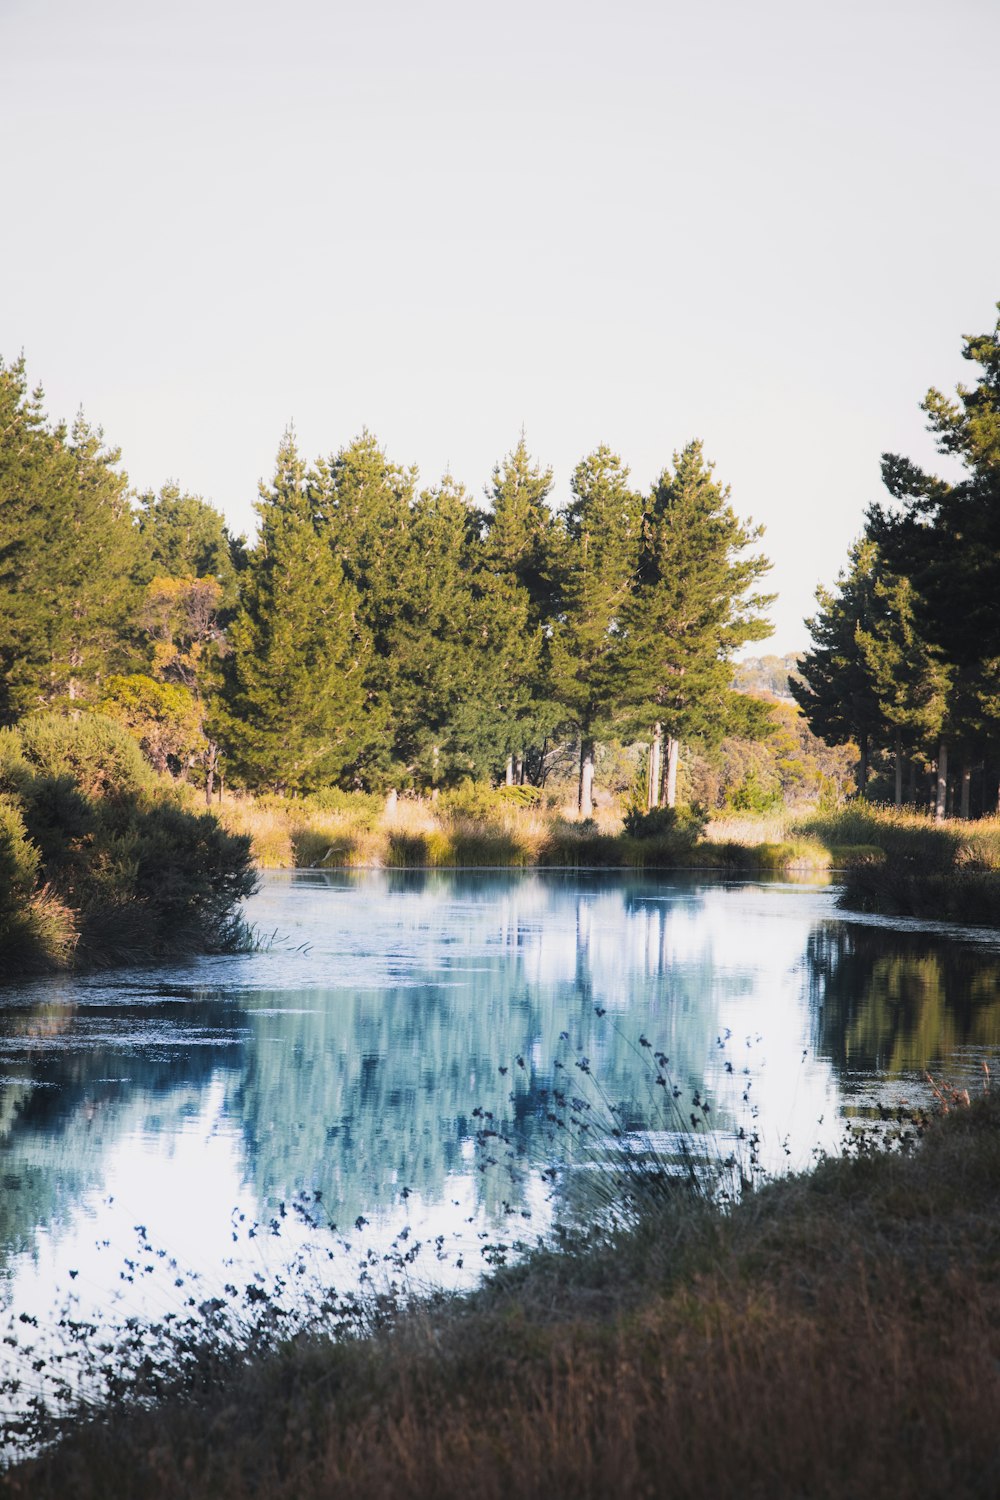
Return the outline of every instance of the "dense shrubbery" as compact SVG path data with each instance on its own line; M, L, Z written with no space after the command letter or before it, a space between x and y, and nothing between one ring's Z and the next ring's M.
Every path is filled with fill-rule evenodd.
M134 740L120 726L99 715L86 714L74 719L43 713L25 718L17 729L0 732L0 953L7 971L64 966L73 955L84 965L152 959L188 950L229 948L245 936L237 904L254 889L249 839L226 832L211 815L188 812L156 783Z

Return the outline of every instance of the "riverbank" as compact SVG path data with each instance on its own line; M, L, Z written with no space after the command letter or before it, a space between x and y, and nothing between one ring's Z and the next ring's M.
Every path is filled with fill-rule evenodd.
M577 822L569 809L516 800L516 789L472 789L436 799L402 799L388 808L383 798L343 793L300 799L226 797L217 810L225 827L250 838L260 868L562 867L566 868L705 869L736 877L822 880L835 877L844 885L843 902L852 909L989 925L1000 924L1000 819L936 822L912 812L854 802L832 812L791 811L762 815L717 815L707 821L687 811L624 820L613 808L600 809L593 820Z
M471 1295L436 1298L402 1314L383 1304L364 1337L296 1339L256 1359L189 1367L184 1387L146 1411L123 1408L69 1432L53 1451L5 1475L0 1488L10 1496L213 1500L416 1497L680 1496L838 1497L883 1493L902 1499L993 1496L1000 1478L1000 1444L994 1419L1000 1395L1000 1107L988 1097L968 1107L953 1095L948 1115L927 1125L920 1145L903 1154L860 1148L803 1176L759 1188L727 1213L676 1192L648 1198L626 1226L563 1250L537 1253Z

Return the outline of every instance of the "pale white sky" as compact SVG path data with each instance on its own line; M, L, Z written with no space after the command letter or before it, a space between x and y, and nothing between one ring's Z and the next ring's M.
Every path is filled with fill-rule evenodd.
M0 233L0 356L24 352L55 416L83 407L120 446L134 484L154 488L169 478L217 503L238 531L252 526L252 501L290 419L308 459L336 449L368 424L394 456L434 483L447 465L476 495L524 423L531 449L554 469L562 498L574 463L601 440L620 450L643 487L690 437L701 436L740 513L764 522L779 598L772 650L800 648L816 582L832 580L879 484L878 455L886 447L929 458L918 402L930 382L949 387L965 373L960 335L991 328L1000 291L1000 7L995 0L827 0L512 3L262 0L0 0L0 90L5 106Z

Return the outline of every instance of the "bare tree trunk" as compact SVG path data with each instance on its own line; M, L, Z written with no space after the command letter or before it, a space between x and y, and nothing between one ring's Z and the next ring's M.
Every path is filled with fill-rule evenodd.
M205 788L206 806L210 807L214 788L215 776L218 759L218 746L216 742L208 741L205 766L206 770L206 783Z
M579 817L586 819L592 818L593 813L594 748L594 739L581 737L578 806Z
M971 767L967 763L962 766L961 774L960 805L960 817L964 820L968 820L970 815L970 799L972 772Z
M679 741L672 736L668 736L667 743L666 805L671 808L676 807L677 785L677 777L679 757Z
M516 756L514 767L514 778L517 785L524 786L526 778L525 763L523 753Z
M915 758L911 757L909 761L908 793L907 800L911 806L916 806L917 800L917 766Z
M660 793L662 748L662 725L658 720L654 726L649 755L647 799L647 807L650 811L659 807Z
M511 786L514 784L514 768L513 755L509 753L506 760L505 779L505 786Z
M897 731L895 743L895 776L894 799L896 808L902 806L903 769L903 757L901 735Z
M859 760L857 768L857 791L861 797L865 795L868 776L869 762L869 744L867 735L861 735L859 739Z
M942 740L939 746L935 790L934 813L935 821L944 821L946 814L948 767L948 749L946 741Z

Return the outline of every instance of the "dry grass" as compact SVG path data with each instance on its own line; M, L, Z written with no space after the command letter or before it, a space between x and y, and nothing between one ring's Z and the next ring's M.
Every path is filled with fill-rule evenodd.
M993 1497L1000 1487L1000 1110L988 1100L932 1126L924 1145L912 1156L866 1155L824 1163L813 1175L768 1186L725 1217L701 1204L661 1206L620 1235L571 1254L539 1254L472 1297L422 1306L373 1339L336 1344L312 1338L237 1371L218 1387L146 1412L110 1418L73 1434L59 1450L10 1474L3 1489L12 1496L212 1500L293 1500L575 1496L782 1497Z

